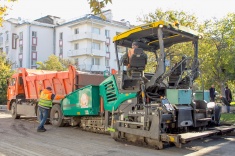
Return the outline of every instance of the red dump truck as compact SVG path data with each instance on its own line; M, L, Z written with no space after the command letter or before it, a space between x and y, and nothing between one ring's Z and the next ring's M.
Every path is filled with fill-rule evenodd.
M98 85L105 79L103 75L99 74L91 74L83 72L77 71L73 66L69 66L68 71L52 71L29 69L23 68L19 68L17 72L8 80L8 84L7 99L8 99L7 106L8 110L11 110L12 117L19 120L20 116L37 116L38 109L37 105L40 93L40 89L41 90L49 86L51 87L54 94L61 95L66 95L71 92L75 90L90 84ZM57 117L60 109L60 101L54 99L53 106L50 112L50 115L53 119ZM61 118L56 120L62 120Z

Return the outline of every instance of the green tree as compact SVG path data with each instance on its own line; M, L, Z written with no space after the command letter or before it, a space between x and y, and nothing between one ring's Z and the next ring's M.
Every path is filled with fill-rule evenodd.
M45 70L51 70L62 71L67 70L69 65L72 64L74 64L71 60L67 59L62 59L54 55L50 55L48 59L49 60L47 60L44 62L37 62L38 68L38 69Z
M213 82L221 92L222 95L224 92L223 90L226 83L230 84L230 88L235 88L234 83L235 71L234 67L235 53L235 41L234 43L235 35L235 14L228 14L227 16L221 19L217 19L215 18L211 20L205 22L203 27L205 28L204 37L200 45L200 57L202 61L201 69L205 83L205 84L208 89Z
M3 1L5 0L0 0L1 4L0 5L0 27L2 25L3 19L5 15L6 15L8 10L9 10L9 4L12 2L18 1L16 0L11 0Z
M0 75L0 104L2 104L6 102L8 100L6 99L7 93L7 79L10 78L13 73L13 71L11 69L12 63L8 60L7 59L5 54L4 53L0 53L0 72L1 70Z
M137 20L144 23L148 23L155 22L161 20L162 20L174 23L174 22L178 22L179 24L190 28L195 30L196 29L197 31L198 26L198 24L197 26L198 21L197 17L193 14L187 13L183 11L178 11L172 10L162 11L162 9L155 9L157 10L153 13L146 14L141 17L138 17Z
M102 9L106 7L105 6L109 3L112 3L112 0L87 0L90 6L91 10L91 12L95 14L95 15L100 14L101 14L101 17L104 18L106 17L102 15Z

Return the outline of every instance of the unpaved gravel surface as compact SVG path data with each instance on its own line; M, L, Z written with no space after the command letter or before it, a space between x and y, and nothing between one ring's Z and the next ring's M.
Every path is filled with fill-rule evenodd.
M235 140L235 136L217 136L200 140L196 140L183 146L181 149L174 147L168 147L162 150L157 150L131 145L114 141L109 135L97 134L83 131L76 127L62 127L58 128L50 125L45 125L47 131L43 133L36 132L36 128L38 124L35 119L29 118L25 118L17 120L13 120L10 115L6 110L0 109L0 156L112 156L149 156L164 155L162 156L193 155L197 156L206 155L210 155L212 156L217 155L230 156L234 154Z

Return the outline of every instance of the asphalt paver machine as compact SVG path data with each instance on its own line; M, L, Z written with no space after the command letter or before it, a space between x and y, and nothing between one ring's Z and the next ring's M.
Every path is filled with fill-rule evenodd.
M160 21L152 23L141 25L115 36L113 40L116 50L117 72L107 78L98 86L90 85L69 94L61 103L62 112L64 117L73 117L80 125L83 129L95 132L110 132L113 139L146 145L160 149L164 148L164 144L175 144L178 148L183 144L195 139L206 137L211 135L234 131L234 127L214 127L210 130L209 124L213 121L212 117L215 111L207 108L207 102L202 98L193 99L193 84L199 73L198 48L198 43L201 36L199 33L183 26L177 23L171 23L164 21ZM172 66L166 65L169 63L167 59L167 48L184 42L188 42L192 43L192 56L188 57L184 55ZM155 69L153 73L144 73L147 62L146 52L152 53L155 61L153 68ZM139 42L139 47L135 49L131 58L125 57L121 57L121 52L125 51L124 56L126 55L133 42ZM129 66L127 71L125 66Z

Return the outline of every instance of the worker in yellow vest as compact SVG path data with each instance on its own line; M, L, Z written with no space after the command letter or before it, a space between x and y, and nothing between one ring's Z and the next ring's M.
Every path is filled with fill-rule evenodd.
M39 100L38 105L39 109L40 123L37 129L37 132L44 132L47 130L44 127L45 124L48 117L49 111L52 106L52 103L53 99L58 100L62 99L63 97L64 99L64 96L56 95L52 93L52 89L51 87L47 87L47 88L41 91Z

